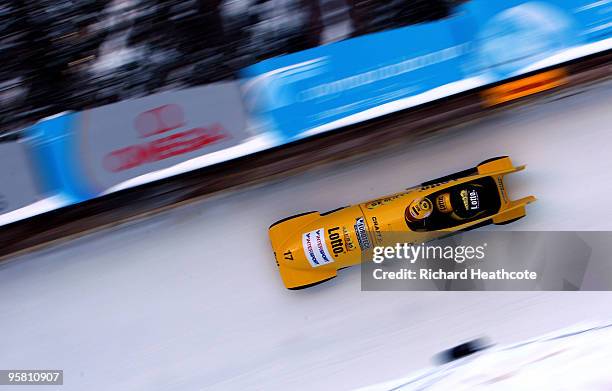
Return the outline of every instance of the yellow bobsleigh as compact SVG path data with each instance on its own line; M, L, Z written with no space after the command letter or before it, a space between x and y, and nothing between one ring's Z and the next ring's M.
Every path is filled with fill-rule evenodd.
M430 181L413 188L386 197L324 213L310 212L293 216L279 221L270 226L269 233L277 264L285 286L290 289L299 289L312 286L335 277L339 269L360 263L366 253L376 246L389 246L397 242L397 234L402 233L402 239L415 243L421 243L453 233L491 224L506 224L524 217L526 213L525 206L536 199L532 195L518 200L509 200L504 184L504 175L522 170L525 166L514 167L509 157L498 157L484 161L476 167Z

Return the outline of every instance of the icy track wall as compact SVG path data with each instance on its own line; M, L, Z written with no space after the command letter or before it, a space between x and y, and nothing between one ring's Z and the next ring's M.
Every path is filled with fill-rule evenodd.
M499 2L473 0L462 5L447 19L373 34L267 60L243 70L243 81L218 83L180 91L166 92L75 113L64 113L45 119L25 130L25 137L18 142L2 143L1 159L0 226L68 205L240 157L373 118L405 109L607 50L612 47L612 4L607 1L566 0L537 2L518 0Z

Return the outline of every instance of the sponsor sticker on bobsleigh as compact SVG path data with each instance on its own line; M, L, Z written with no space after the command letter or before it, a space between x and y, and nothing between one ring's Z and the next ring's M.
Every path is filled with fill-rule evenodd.
M355 222L354 228L360 247L362 251L368 250L371 246L367 231L363 217L358 217Z
M324 232L325 232L324 228L319 228L319 229L309 232L303 234L302 238L302 242L305 255L312 267L318 267L333 262L333 260L326 243Z

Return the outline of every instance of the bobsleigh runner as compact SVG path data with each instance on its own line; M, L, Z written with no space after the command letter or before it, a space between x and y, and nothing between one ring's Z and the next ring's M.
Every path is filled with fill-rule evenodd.
M531 196L511 201L504 186L504 175L522 170L525 166L514 167L509 156L488 159L473 168L423 183L419 186L386 197L325 213L311 212L300 214L278 221L270 226L269 233L277 264L285 286L290 289L299 289L312 286L335 277L339 269L360 263L374 246L394 246L393 234L402 233L402 237L413 243L421 243L457 232L468 230L490 224L507 224L526 216L525 205L534 201L535 197Z

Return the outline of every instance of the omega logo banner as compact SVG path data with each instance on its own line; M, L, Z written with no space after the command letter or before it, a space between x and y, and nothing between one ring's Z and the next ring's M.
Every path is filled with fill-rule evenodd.
M130 100L82 112L76 118L74 135L77 156L75 160L80 163L83 179L94 196L132 179L153 172L158 171L200 156L219 151L238 144L248 137L245 131L246 122L238 87L230 82L183 90L157 94L134 100Z
M103 165L110 172L118 172L128 170L177 156L183 155L206 147L210 147L225 139L229 136L220 123L213 123L207 126L197 126L191 129L186 124L182 106L177 104L167 104L142 112L136 116L134 124L143 142L114 150L104 156Z

